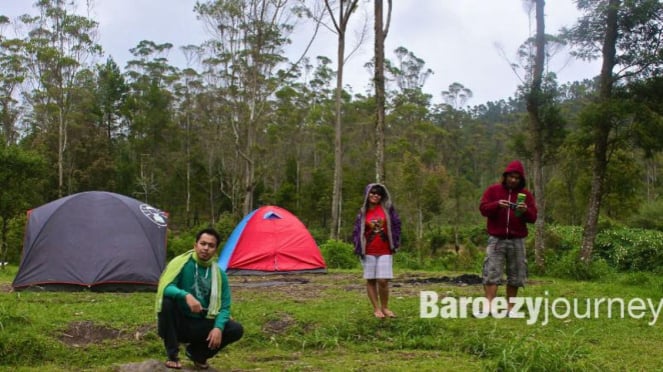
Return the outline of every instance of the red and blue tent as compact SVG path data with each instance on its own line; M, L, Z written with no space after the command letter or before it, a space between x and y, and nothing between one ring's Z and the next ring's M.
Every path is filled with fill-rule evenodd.
M256 274L304 272L326 272L326 264L315 241L305 226L298 218L288 211L282 208L274 206L263 206L246 215L236 227L221 251L218 263L221 268L230 274Z

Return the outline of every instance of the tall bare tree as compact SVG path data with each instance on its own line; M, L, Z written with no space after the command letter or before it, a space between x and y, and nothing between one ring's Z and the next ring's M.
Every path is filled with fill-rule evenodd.
M289 76L289 72L277 73L277 67L287 61L284 48L289 42L288 37L293 28L290 19L294 14L289 7L293 1L284 0L208 0L203 2L197 2L194 10L212 33L213 38L206 43L209 54L207 59L209 68L214 68L219 79L217 90L220 100L226 104L221 113L223 124L229 126L228 134L233 138L237 161L241 166L241 181L244 192L241 204L243 216L247 214L254 208L254 195L258 177L263 168L257 156L270 115L270 97L283 83L283 76Z
M545 0L529 0L535 3L536 20L535 53L530 88L527 94L527 110L529 118L529 125L531 137L532 155L532 163L534 183L534 192L536 196L539 216L535 224L535 264L541 268L544 266L544 252L545 202L543 172L543 160L544 148L543 137L544 125L541 115L541 110L543 103L543 99L542 84L545 60L546 47L544 10L545 4Z
M385 146L385 59L384 43L387 36L390 24L392 5L392 0L387 0L388 5L386 23L384 23L384 12L382 0L374 0L374 19L375 57L374 55L375 62L374 79L375 89L376 111L375 137L376 145L376 182L385 182L385 156L384 152Z
M57 131L58 196L64 196L65 159L68 143L68 130L71 119L71 111L74 105L72 97L77 87L77 77L90 57L101 55L101 48L95 40L98 23L76 13L77 6L76 1L52 0L43 0L36 3L40 13L38 17L21 16L21 22L32 28L26 43L30 73L36 87L31 97L31 103L40 113L39 118L48 126L55 126Z
M468 188L466 183L463 178L463 164L467 149L460 140L461 136L461 131L468 116L462 108L473 95L473 92L460 83L455 82L448 86L448 91L442 91L441 94L446 104L444 111L449 123L447 128L450 145L445 148L450 152L446 154L447 162L447 166L452 174L454 174L454 181L452 185L452 191L450 199L453 199L453 212L451 217L451 223L453 227L454 239L454 245L457 253L460 249L460 229L464 207L463 199L467 199Z
M18 138L18 131L15 125L19 115L17 96L18 94L18 89L24 80L25 72L25 62L22 57L21 52L23 45L21 40L6 37L3 32L4 26L10 24L10 19L4 16L0 16L0 132L3 144L8 145L15 143Z
M594 134L595 143L594 148L590 197L582 238L581 253L581 260L589 263L597 232L598 221L608 161L608 139L611 128L611 118L605 117L596 122ZM606 102L610 100L614 81L613 70L616 64L616 47L618 35L618 13L621 4L621 0L609 0L605 13L605 32L602 47L602 65L599 80L599 102Z
M340 215L342 195L342 108L343 74L345 59L345 41L347 26L350 17L357 7L358 0L341 0L338 4L338 18L335 16L329 0L325 0L325 5L337 34L338 45L337 48L337 71L335 99L335 134L334 157L334 175L332 197L332 225L330 231L330 239L338 239L340 232Z

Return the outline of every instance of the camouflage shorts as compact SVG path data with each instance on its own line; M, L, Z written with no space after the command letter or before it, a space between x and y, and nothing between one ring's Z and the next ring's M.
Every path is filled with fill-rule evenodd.
M527 262L524 243L524 239L501 239L494 236L489 236L488 243L486 250L486 255L483 266L483 284L501 284L504 268L506 263L507 279L507 285L515 287L524 287L527 276Z

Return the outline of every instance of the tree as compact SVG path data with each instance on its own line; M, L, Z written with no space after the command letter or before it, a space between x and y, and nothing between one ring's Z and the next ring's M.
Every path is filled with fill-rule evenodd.
M122 131L120 118L122 106L124 105L129 90L119 67L112 58L108 57L105 64L97 66L97 78L98 82L97 95L97 104L99 108L100 126L104 127L106 132L109 147L111 147L113 138L119 135Z
M459 229L463 221L464 201L472 189L468 180L467 160L474 148L465 138L463 128L468 125L469 117L461 108L473 95L472 91L461 83L455 82L449 86L447 91L442 91L441 93L446 105L443 105L441 115L445 120L448 140L447 144L443 150L447 164L453 173L450 198L453 202L453 211L450 218L454 234L454 245L457 253L460 247Z
M192 186L191 188L193 153L193 143L195 130L198 126L196 122L195 107L196 98L202 89L202 83L197 72L190 67L182 71L182 80L177 90L180 99L179 118L180 127L184 132L183 150L184 154L185 170L185 220L186 226L191 226L192 218L191 211Z
M173 165L177 157L176 153L181 135L174 121L172 84L178 79L178 69L169 64L165 56L172 47L170 43L157 44L151 41L144 40L129 51L137 58L127 63L129 92L122 113L128 128L127 134L131 153L126 177L130 180L129 191L143 201L154 203L165 191L164 187L171 176L175 174Z
M545 217L545 203L543 169L543 162L544 146L543 139L544 125L541 113L544 104L542 86L545 58L546 41L545 36L545 19L544 14L545 0L533 0L535 4L536 18L536 30L535 43L536 49L529 92L526 93L527 108L531 138L532 158L532 166L534 177L534 191L537 201L539 216L535 224L535 263L540 268L544 268L544 239Z
M585 262L590 261L597 232L597 228L611 146L611 134L623 119L624 112L617 107L614 96L615 84L622 79L634 79L659 74L663 65L663 46L660 42L663 38L663 4L657 0L636 0L632 1L610 0L589 0L578 3L578 8L585 13L573 28L566 31L566 35L576 47L576 56L587 59L602 57L601 71L598 80L598 95L594 104L587 108L583 117L586 123L591 126L593 152L591 188L583 232L580 259ZM614 72L616 67L620 67L620 71Z
M77 5L75 1L53 0L39 0L36 5L40 11L40 16L32 17L25 15L20 18L23 23L32 28L25 43L29 70L36 87L32 93L30 101L37 114L36 121L45 123L48 132L55 130L57 134L57 167L58 171L57 192L59 197L64 196L65 174L72 174L65 167L69 125L71 124L72 96L76 87L76 77L85 67L87 59L101 54L101 48L94 39L98 23L75 13Z
M24 43L19 39L11 39L7 38L0 33L0 130L2 135L3 143L7 145L15 143L18 138L18 132L15 126L19 113L17 106L16 94L19 86L24 80L24 76L26 72L21 52ZM5 16L0 16L0 32L5 24L9 24L9 20Z
M388 71L393 77L401 93L405 95L409 92L420 91L429 77L433 74L432 70L425 67L425 61L417 56L406 48L401 46L395 49L394 54L395 52L398 64L392 64L389 60L385 63Z
M219 84L217 91L219 98L227 105L224 109L222 122L229 125L237 160L241 167L240 174L243 193L241 214L246 215L253 209L257 180L256 173L261 171L258 164L258 150L270 112L269 99L287 74L276 76L276 67L287 59L283 56L283 48L288 41L286 35L293 28L288 22L287 1L253 0L217 0L197 3L194 10L213 33L213 38L205 44L210 55L208 68L215 70Z
M325 0L325 5L328 11L337 34L338 45L337 48L337 63L335 105L335 141L334 152L335 156L334 169L334 181L332 193L332 214L331 219L332 225L330 231L330 239L338 239L340 231L340 214L342 195L342 171L343 167L342 160L342 102L343 80L343 71L345 60L345 39L348 21L351 15L355 10L357 6L358 0L343 0L339 1L338 13L338 20L335 16L329 0Z
M22 150L17 146L10 146L0 145L0 165L0 182L3 186L0 190L0 219L2 224L0 228L0 262L5 262L7 258L7 236L10 220L20 213L24 213L29 207L39 201L45 165L44 160L35 153Z
M276 204L282 205L295 213L304 221L314 222L328 229L332 204L331 199L333 182L334 152L334 128L329 125L335 107L333 79L336 75L333 69L331 59L324 57L318 57L316 67L306 63L304 70L306 83L292 82L276 92L275 113L274 124L270 125L269 135L270 143L273 147L272 153L280 155L265 158L269 170L268 177L273 180L273 187L269 191L276 199ZM343 105L347 104L347 95L343 95ZM348 120L346 115L343 120Z
M376 182L385 182L385 77L384 73L385 69L385 60L384 43L387 36L390 24L392 5L392 0L387 0L388 7L386 25L383 19L384 15L383 4L383 0L374 0L374 27L375 49L374 53L375 65L374 73L375 95L376 104L375 141L376 145L375 149L376 153Z

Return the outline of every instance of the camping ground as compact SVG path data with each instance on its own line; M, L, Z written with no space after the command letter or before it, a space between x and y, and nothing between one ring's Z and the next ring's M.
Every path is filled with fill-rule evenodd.
M398 315L397 319L379 320L372 317L359 270L331 270L326 274L275 276L231 276L234 317L245 326L245 337L210 361L213 368L220 371L384 371L418 370L423 371L456 370L656 370L663 364L660 346L663 341L662 319L650 326L652 318L632 319L607 318L607 313L595 319L551 319L547 325L537 324L527 325L525 319L420 319L420 291L426 290L453 297L481 296L481 285L429 279L454 278L467 273L447 272L397 272L392 288L392 308ZM163 357L162 345L156 334L153 293L31 292L10 292L10 285L17 268L10 266L0 272L0 370L24 371L65 370L121 371L144 370L162 365ZM597 281L586 282L534 277L521 295L577 298L649 298L659 301L663 279L652 274L619 274Z

